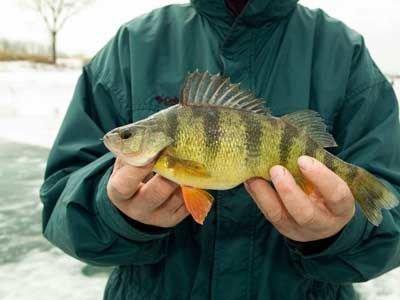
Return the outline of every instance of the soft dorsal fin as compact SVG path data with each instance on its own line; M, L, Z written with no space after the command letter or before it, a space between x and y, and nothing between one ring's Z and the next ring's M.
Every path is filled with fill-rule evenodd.
M180 104L187 106L211 106L231 108L241 110L262 114L268 114L269 110L265 106L265 100L256 97L254 93L248 90L244 90L240 89L240 83L234 84L230 82L230 78L222 76L218 74L211 75L209 72L200 72L196 71L188 74L181 89Z
M310 110L304 110L287 114L281 117L281 119L288 123L305 132L314 140L318 143L325 148L333 147L337 147L337 144L332 135L326 131L327 127L323 120L317 111Z

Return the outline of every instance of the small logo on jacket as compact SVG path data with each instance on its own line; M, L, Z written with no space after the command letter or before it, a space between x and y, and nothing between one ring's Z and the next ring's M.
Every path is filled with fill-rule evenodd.
M179 99L176 97L172 97L156 96L155 99L159 104L162 104L167 106L171 106L179 103Z

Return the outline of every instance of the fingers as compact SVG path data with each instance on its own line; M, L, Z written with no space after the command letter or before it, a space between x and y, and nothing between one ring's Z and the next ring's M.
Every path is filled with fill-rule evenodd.
M176 212L184 203L180 189L176 189L169 199L162 204L157 210L160 210L165 211L171 214L171 215L176 213Z
M165 224L170 224L169 219L170 217L179 206L179 194L172 196L175 190L177 190L178 185L168 180L157 174L144 184L141 184L138 190L132 198L114 203L118 208L131 218L146 224L148 224L165 227ZM165 209L158 209L164 205L166 205L170 211L168 214ZM171 200L173 202L167 204Z
M130 198L134 195L137 190L139 185L148 174L150 174L153 166L149 165L142 167L135 167L124 163L121 158L117 158L112 175L110 177L107 188L108 195L111 200L118 201L125 200Z
M252 179L245 183L245 187L267 219L271 222L280 233L293 240L300 241L312 241L326 238L332 236L341 230L350 220L354 212L354 200L346 183L322 164L316 161L309 161L304 165L299 160L299 166L301 165L303 174L308 181L312 183L315 189L321 196L321 201L312 201L298 185L293 177L288 170L281 166L276 166L270 169L270 176L275 188L275 191L265 180L257 179ZM347 214L343 216L337 216L333 212ZM342 210L342 204L347 205L347 209ZM337 193L338 197L332 197L333 193Z
M303 156L298 159L298 164L303 175L312 183L322 196L326 205L335 216L345 216L354 213L355 207L353 196L346 182L323 164L315 159L307 156Z
M175 225L179 223L190 214L186 208L184 201L182 196L181 189L177 189L172 195L170 199L162 205L159 209L162 213L166 214L170 223L169 227L175 226Z
M284 167L280 166L274 166L270 171L271 178L275 188L281 200L288 212L295 221L295 222L301 226L310 225L316 221L315 219L317 215L316 208L312 202L296 183L293 177Z
M153 166L152 164L142 167L135 167L124 163L121 158L117 158L107 186L107 192L110 199L119 210L129 217L142 223L152 225L163 227L170 227L174 226L188 216L188 212L185 207L182 196L177 184L170 181L157 174L153 176L152 170Z
M190 213L189 213L184 204L173 214L172 219L173 224L170 226L174 226L177 224L178 224L188 216L189 216Z
M178 187L177 183L172 182L156 173L147 183L142 186L135 196L135 201L137 202L138 206L147 211L151 211L161 206L174 192Z
M286 213L282 203L276 193L267 181L259 178L255 178L250 180L245 183L245 187L248 192L254 200L259 208L265 216L271 223L278 224L282 222L284 214Z
M186 209L184 202L179 189L177 189L171 196L170 198L166 200L163 204L154 211L148 214L146 218L141 221L147 224L150 224L165 228L172 227L179 223L190 214Z

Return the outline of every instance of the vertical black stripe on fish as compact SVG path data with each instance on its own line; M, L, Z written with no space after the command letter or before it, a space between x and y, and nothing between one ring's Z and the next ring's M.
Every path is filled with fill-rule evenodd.
M283 129L281 133L281 138L279 147L280 157L280 164L284 166L288 165L290 155L290 151L293 145L296 138L295 132L294 128L290 125L286 124L284 124Z
M323 159L322 163L327 167L334 172L336 172L337 168L335 163L335 159L332 154L331 155L328 151L321 149L321 151L325 151L323 153Z
M201 118L203 117L205 112L208 109L205 107L199 107L193 106L191 110L192 112L192 118L197 119L197 118Z
M221 144L221 130L220 128L221 114L219 110L210 108L206 108L203 112L203 120L204 136L205 142L207 146L208 151L210 151L207 156L212 161L217 155L219 151Z
M357 177L357 176L361 175L362 176L361 174L359 174L360 169L356 166L346 163L343 162L344 166L345 167L347 171L345 175L345 178L343 178L350 187L356 179Z
M175 141L177 140L176 137L177 137L178 127L178 116L176 111L169 111L167 114L167 135Z
M249 162L253 161L254 162L258 162L258 158L260 154L261 141L262 135L262 126L261 122L259 118L255 118L252 114L244 112L240 112L240 117L245 127L245 139L244 141L246 149L246 161ZM250 167L252 166L250 162Z
M306 142L305 155L316 158L317 151L319 147L319 146L315 141L308 139Z

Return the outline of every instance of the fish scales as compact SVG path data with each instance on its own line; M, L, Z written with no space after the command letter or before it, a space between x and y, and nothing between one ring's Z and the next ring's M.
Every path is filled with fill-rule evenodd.
M293 127L291 126L283 126L282 131L282 135L281 133L282 138L279 145L280 161L281 165L288 165L289 160L290 156L290 149L292 148L295 137L294 131L295 131Z
M206 141L207 137L205 136L204 127L204 123L202 119L198 117L194 114L194 110L190 109L185 109L181 108L176 111L177 116L178 114L177 134L176 138L175 143L171 145L168 149L169 151L173 150L175 156L185 160L204 161L206 156L207 146Z
M200 109L192 108L193 111L197 111L200 115L203 125L204 130L203 134L205 141L206 148L204 154L206 154L205 161L208 164L215 166L215 162L221 149L222 137L223 131L222 127L223 117L224 117L220 110L211 110L210 108ZM206 111L204 114L205 109Z
M252 115L244 113L240 113L241 124L242 123L244 127L245 135L243 142L245 146L244 157L244 162L249 170L251 170L256 174L257 167L259 166L259 157L261 157L262 151L262 142L264 138L263 126L260 119L252 117Z
M281 142L284 141L285 124L280 119L230 109L218 108L211 109L200 107L180 107L178 111L178 122L174 144L167 148L166 155L172 153L181 160L193 160L201 162L210 173L210 178L185 178L188 180L194 180L196 184L208 189L224 189L235 186L252 177L263 177L269 179L268 171L270 167L281 162ZM299 149L306 147L304 141L294 136L295 130L292 131L292 139L297 146L287 153L287 167L294 170L298 156L293 155L296 151L300 155ZM167 170L161 164L157 164L158 171L167 177L180 176L171 170ZM166 113L174 113L172 110Z
M171 153L183 160L195 160L201 162L211 172L211 176L207 178L199 178L203 186L207 185L209 188L216 184L237 184L238 179L234 178L238 171L242 171L242 175L246 176L247 169L243 162L246 162L246 143L243 142L246 136L246 127L243 123L239 112L234 110L218 109L210 110L206 108L182 108L178 110L178 127L177 131L176 142L166 149L166 156ZM174 176L171 174L164 174L169 177ZM231 174L231 178L227 178L227 174ZM161 163L158 168L163 168ZM164 172L171 173L167 170L163 170Z

